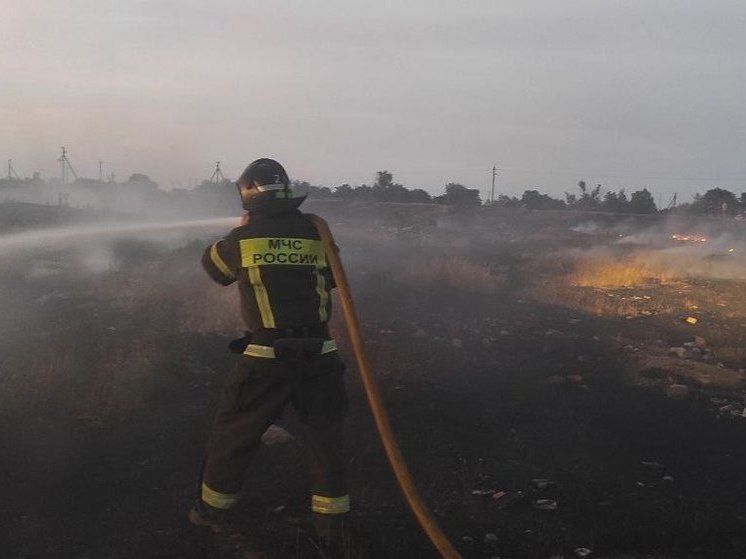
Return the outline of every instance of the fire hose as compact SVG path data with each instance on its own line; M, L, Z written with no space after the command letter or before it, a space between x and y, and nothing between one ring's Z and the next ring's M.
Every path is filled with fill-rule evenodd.
M338 250L328 225L321 217L309 215L320 235L325 251L327 259L335 280L343 313L359 372L381 441L398 483L407 503L419 524L434 546L444 559L460 559L461 555L456 550L439 527L433 515L419 494L394 435L376 383L372 376L348 282L338 254Z

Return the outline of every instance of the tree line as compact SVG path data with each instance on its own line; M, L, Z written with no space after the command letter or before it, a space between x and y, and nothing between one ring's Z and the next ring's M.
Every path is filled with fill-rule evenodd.
M447 183L442 194L434 196L422 189L410 189L395 181L392 173L387 170L377 171L373 184L350 185L346 183L333 188L311 184L306 181L293 180L292 185L307 188L312 198L362 202L408 203L427 203L442 204L461 209L475 208L483 206L537 210L574 210L640 214L650 214L671 212L724 217L742 216L746 211L746 192L737 197L733 192L720 188L712 188L701 194L696 194L691 202L658 208L651 193L645 188L627 194L625 189L605 191L600 183L590 188L583 179L577 183L577 191L564 193L564 198L554 198L535 189L525 190L521 197L500 194L495 200L482 201L479 190L467 187L459 183ZM164 192L146 175L136 172L126 182L102 181L81 178L71 184L109 196L126 194L137 194L162 201L178 199L185 202L189 199L229 208L235 205L236 189L233 181L225 179L217 183L205 180L193 190L179 189ZM32 179L0 178L0 192L21 192L24 188L43 187L45 182L36 174ZM49 185L61 188L69 185L51 182Z
M691 202L677 204L675 198L667 207L658 208L652 195L647 189L637 190L628 195L624 189L604 192L601 184L589 188L585 181L580 180L578 184L578 192L574 193L565 192L564 199L557 199L541 193L537 190L525 190L521 198L501 195L492 203L497 206L508 207L520 207L528 209L558 210L569 209L576 210L639 214L674 213L723 217L742 216L746 210L746 193L741 193L739 198L730 191L720 188L709 189L703 194L695 194Z

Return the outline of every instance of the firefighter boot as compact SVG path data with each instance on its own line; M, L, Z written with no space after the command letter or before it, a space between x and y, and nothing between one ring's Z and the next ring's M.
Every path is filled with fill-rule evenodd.
M351 528L348 514L325 514L313 513L314 526L318 540L331 557L335 559L358 559L363 557L359 544Z
M188 518L191 524L195 526L208 528L215 533L223 533L230 530L227 520L225 511L209 506L199 499L189 512Z

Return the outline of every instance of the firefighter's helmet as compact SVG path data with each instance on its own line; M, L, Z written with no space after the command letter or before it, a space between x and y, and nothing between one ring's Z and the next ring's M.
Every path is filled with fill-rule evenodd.
M305 199L308 193L306 186L298 184L291 185L287 173L279 162L265 157L254 161L247 167L239 178L237 184L242 200L243 208L251 212L282 213L297 208Z

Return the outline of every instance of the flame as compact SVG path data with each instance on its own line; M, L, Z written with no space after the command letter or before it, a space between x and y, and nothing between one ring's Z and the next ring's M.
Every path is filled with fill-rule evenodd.
M671 238L675 241L680 242L706 242L706 237L701 235L695 234L673 234Z

